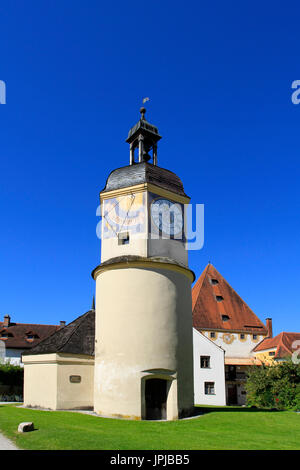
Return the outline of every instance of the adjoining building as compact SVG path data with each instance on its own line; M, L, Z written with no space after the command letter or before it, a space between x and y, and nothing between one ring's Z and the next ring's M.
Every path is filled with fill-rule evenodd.
M28 406L54 409L93 409L94 355L95 333L95 310L93 308L63 328L57 331L39 344L32 350L23 353L24 373L24 403Z
M4 315L4 322L0 322L0 360L4 362L22 366L21 356L23 352L29 350L38 344L46 338L65 326L65 322L60 322L60 325L50 325L18 323L12 321L10 315Z
M207 360L214 372L207 367L203 368L203 360L201 364L201 349L205 347L203 342L199 343L201 337L194 334L194 358L195 378L195 395L197 404L216 404L241 405L246 403L246 393L244 387L246 379L246 368L254 364L260 364L253 354L253 348L264 339L272 335L272 326L271 319L267 319L267 325L263 324L260 320L223 277L212 264L208 264L203 272L193 287L192 294L193 316L193 325L196 330L224 351L224 361L222 367L218 349L211 348L211 354ZM216 376L216 380L207 380L212 375ZM224 365L225 367L225 379L223 383L221 379L224 375ZM226 394L226 401L224 404L224 390Z
M216 344L200 332L195 328L193 328L193 340L194 362L194 394L195 404L221 406L226 406L226 401L225 372L224 357L226 351Z
M290 358L294 357L294 360L299 361L300 359L300 333L286 332L282 332L277 335L278 336L266 338L257 345L253 350L256 359L266 364L273 364L274 362L278 362L286 360Z

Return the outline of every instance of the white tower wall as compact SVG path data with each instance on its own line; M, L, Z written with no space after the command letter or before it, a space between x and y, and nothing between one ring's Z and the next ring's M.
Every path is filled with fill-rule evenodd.
M143 419L145 415L145 380L152 378L161 378L168 381L166 419L174 419L190 413L193 406L193 364L191 360L193 353L191 306L191 278L170 265L166 268L149 266L145 262L144 266L113 269L95 273L96 283L96 340L95 363L95 412L105 416L118 416L134 419Z

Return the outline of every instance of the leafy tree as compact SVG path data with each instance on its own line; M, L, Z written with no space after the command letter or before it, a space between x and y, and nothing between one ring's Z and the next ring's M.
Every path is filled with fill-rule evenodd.
M288 360L268 365L255 366L248 368L246 388L247 394L247 404L251 406L271 408L282 409L300 409L300 364L294 364L291 360Z

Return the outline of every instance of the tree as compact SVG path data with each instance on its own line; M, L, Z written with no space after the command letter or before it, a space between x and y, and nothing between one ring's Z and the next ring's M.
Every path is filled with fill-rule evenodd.
M272 365L268 365L255 366L248 368L246 388L247 394L247 405L252 406L281 409L295 409L300 410L300 364L294 364L290 359L280 362L276 362Z

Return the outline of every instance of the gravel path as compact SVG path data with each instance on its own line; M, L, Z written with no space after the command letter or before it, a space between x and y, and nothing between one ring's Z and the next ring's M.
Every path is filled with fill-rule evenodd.
M8 439L1 434L0 435L0 451L5 450L18 450L18 448Z

